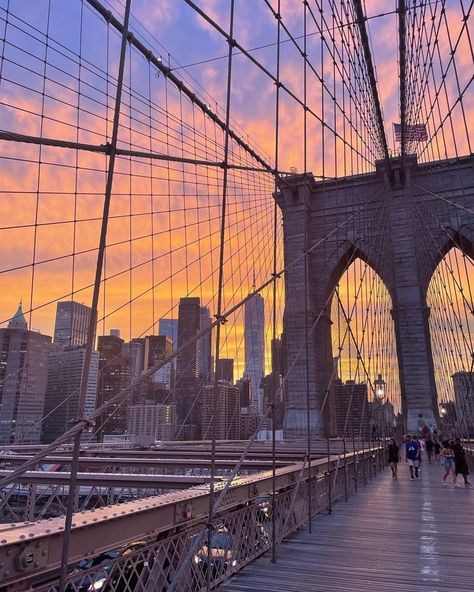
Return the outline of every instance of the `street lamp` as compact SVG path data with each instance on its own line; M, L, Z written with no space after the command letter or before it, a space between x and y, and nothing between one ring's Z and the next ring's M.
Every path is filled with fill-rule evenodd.
M385 396L385 388L386 384L382 377L382 374L378 374L377 379L375 379L373 383L374 387L375 408L378 416L377 427L377 431L380 433L381 430L385 435L385 422L383 416L383 400ZM375 426L373 428L375 431Z
M383 399L385 396L385 388L386 384L382 377L382 374L378 374L378 378L374 380L375 396L379 399Z

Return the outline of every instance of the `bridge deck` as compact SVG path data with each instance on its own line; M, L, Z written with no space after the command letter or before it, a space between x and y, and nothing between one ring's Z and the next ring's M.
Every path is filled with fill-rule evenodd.
M408 478L408 467L402 462L399 466L399 481L392 481L388 470L352 497L347 504L339 503L334 506L332 515L317 518L313 524L313 534L302 531L284 541L278 549L276 565L272 564L268 554L253 563L237 574L220 589L226 592L278 592L282 591L313 592L400 592L471 592L474 588L474 540L472 536L474 524L474 488L441 486L442 467L423 464L421 480L411 482Z

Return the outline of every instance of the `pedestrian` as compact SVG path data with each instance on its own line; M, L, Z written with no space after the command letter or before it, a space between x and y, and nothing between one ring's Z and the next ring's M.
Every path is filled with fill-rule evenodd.
M441 446L438 439L435 439L434 442L434 450L435 462L437 465L438 461L439 463L440 457Z
M423 440L416 436L415 435L414 440L418 447L417 456L416 460L418 461L418 466L415 465L415 475L418 480L420 477L420 470L422 462L424 445Z
M458 487L457 480L457 476L462 475L464 479L465 486L470 486L468 479L469 471L465 449L463 447L460 438L456 438L454 444L452 445L452 449L454 453L455 470L455 474L454 485Z
M398 463L400 459L399 451L399 447L396 442L394 438L391 438L389 442L388 451L388 462L390 466L392 474L392 479L397 481L398 475Z
M432 462L432 458L434 449L434 443L430 435L427 436L425 443L425 447L429 464L433 463Z
M442 448L440 454L443 458L443 464L445 471L442 481L443 485L447 485L446 479L451 472L453 479L453 484L455 484L456 477L455 473L454 452L450 445L449 441L445 440Z
M419 479L419 459L418 461L420 447L416 440L409 435L407 435L405 445L406 462L408 463L410 474L410 480Z

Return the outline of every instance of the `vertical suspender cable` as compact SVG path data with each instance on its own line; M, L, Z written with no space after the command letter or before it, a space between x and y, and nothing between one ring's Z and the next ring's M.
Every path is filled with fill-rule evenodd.
M309 377L309 350L308 303L308 273L309 257L307 252L309 247L307 223L305 225L304 246L306 253L304 275L305 307L305 370L306 396L307 450L308 476L308 527L310 534L312 531L312 492L311 469L311 427L310 404ZM307 15L307 3L305 0L304 5L304 24L303 28L304 32L304 50L303 91L304 95L303 124L303 135L304 139L303 146L304 152L303 156L304 162L304 174L306 177L307 169L307 68L307 27L306 23ZM306 211L304 215L306 218Z
M109 150L109 163L105 191L101 228L96 266L96 270L90 316L87 334L84 363L82 371L81 382L78 405L78 419L80 420L84 414L85 403L87 392L91 357L94 344L98 304L106 241L110 206L114 174L121 102L128 33L128 27L130 12L131 0L126 0L119 64L114 112L113 128ZM66 583L70 536L76 487L82 429L75 433L71 466L68 501L64 527L60 574L59 592L65 592Z
M274 381L272 381L272 402L271 409L272 431L272 555L271 562L276 563L276 432L275 428L276 412L276 392ZM281 16L280 12L281 4L281 0L278 0L276 17L277 21L276 67L275 121L275 194L277 193L278 187L277 181L278 177L279 133L279 108L280 86L280 47L281 25ZM277 231L278 209L277 203L275 198L274 207L273 232L273 271L272 294L272 342L274 345L276 339L277 295ZM272 357L274 354L275 346L272 349Z
M215 479L216 466L215 462L216 448L216 423L218 380L217 367L219 363L222 307L225 235L227 195L228 189L229 130L232 76L232 64L234 41L233 37L234 15L234 0L231 0L228 45L228 56L225 125L223 164L223 178L220 235L218 287L216 317L218 321L216 328L215 359L215 369L214 386L212 392L211 435L211 456L209 498L207 552L208 567L212 564L212 522L214 513ZM206 571L206 591L209 592L211 588L211 568Z

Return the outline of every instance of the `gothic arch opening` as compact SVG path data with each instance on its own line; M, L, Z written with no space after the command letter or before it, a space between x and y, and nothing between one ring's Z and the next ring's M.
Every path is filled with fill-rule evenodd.
M336 433L374 436L391 434L395 428L397 415L401 412L400 392L395 333L391 316L392 300L388 290L380 277L368 263L358 256L340 275L334 290L330 312L332 345L335 373L333 385L336 429Z
M438 398L438 409L444 430L454 434L465 435L474 433L474 373L474 320L473 316L474 294L474 262L469 249L462 250L453 242L435 268L428 286L426 298L430 312L429 321L435 379Z

